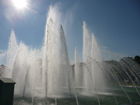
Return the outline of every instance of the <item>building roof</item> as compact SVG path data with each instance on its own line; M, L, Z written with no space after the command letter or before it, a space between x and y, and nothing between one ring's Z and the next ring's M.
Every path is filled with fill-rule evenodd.
M4 83L15 83L12 79L8 78L4 78L0 77L0 81Z

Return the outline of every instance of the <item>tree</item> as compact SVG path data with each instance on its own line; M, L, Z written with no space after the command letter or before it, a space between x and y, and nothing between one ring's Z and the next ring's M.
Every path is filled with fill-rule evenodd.
M140 56L135 56L134 59L139 65L140 63Z

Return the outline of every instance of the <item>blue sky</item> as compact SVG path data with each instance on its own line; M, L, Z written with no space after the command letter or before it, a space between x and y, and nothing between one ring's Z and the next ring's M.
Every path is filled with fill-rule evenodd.
M65 22L64 26L64 30L66 34L66 38L68 46L69 54L71 57L76 46L81 56L82 48L82 21L86 21L91 30L95 35L103 50L108 50L115 53L129 56L140 55L140 1L138 0L30 0L30 10L25 10L24 13L20 13L13 8L9 1L11 0L0 0L0 50L6 50L8 45L8 41L11 29L14 29L17 37L18 41L22 41L26 44L34 48L40 48L43 42L46 17L48 10L50 5L60 4L60 9L63 14Z

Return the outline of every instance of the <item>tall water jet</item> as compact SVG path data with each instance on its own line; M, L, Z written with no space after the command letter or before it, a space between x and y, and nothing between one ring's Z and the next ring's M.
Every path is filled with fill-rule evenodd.
M92 41L91 44L92 42L91 49L91 58L97 61L102 61L102 57L99 44L97 42L96 38L94 34L92 34L92 39L91 37Z
M65 37L63 29L64 28L60 25L59 14L60 16L59 11L56 10L58 9L50 8L49 15L47 21L47 26L45 38L46 48L45 46L46 52L46 56L45 63L46 61L47 78L46 76L47 96L50 97L61 97L65 96L69 94L69 92L70 86L69 88L70 79L69 75L71 67L70 66L67 51L65 39Z
M93 84L91 78L92 77L91 72L91 33L87 26L86 22L83 22L83 59L84 65L83 63L84 67L83 65L84 74L83 89L84 94L90 94L91 92L91 90L93 87L92 88Z
M28 48L22 43L20 43L17 55L16 56L13 68L13 77L12 77L15 82L16 82L15 89L15 94L16 96L20 96L21 97L26 95L25 92L27 85L27 84L29 81L29 74L28 76L29 70L29 66L28 64L29 60L28 62L29 55ZM30 92L27 96L29 97Z
M83 65L84 74L83 89L83 93L87 95L93 95L98 94L96 93L102 90L104 90L106 82L105 82L103 70L100 66L101 64L102 59L101 58L101 53L100 48L95 37L90 31L87 26L85 22L83 22L83 59L84 65L83 63L84 67Z
M18 45L16 38L15 33L16 32L12 31L10 36L8 50L7 48L5 59L6 59L6 63L5 64L7 67L7 69L5 69L2 75L4 77L11 78L16 82L15 89L15 95L19 97L27 97L38 96L40 97L42 93L40 93L40 90L33 92L36 89L37 85L41 85L39 84L34 82L34 81L37 77L40 82L40 76L42 75L37 75L37 73L39 74L41 72L41 68L39 63L38 65L38 59L40 59L40 58L38 54L39 52L40 54L40 50L33 50L28 48L28 46L21 42ZM39 88L41 87L39 86L38 86ZM37 92L39 93L36 93ZM37 94L39 95L36 95Z
M92 38L91 53L91 66L92 74L92 78L94 81L93 85L94 83L94 89L95 93L102 92L106 89L106 79L104 75L105 75L105 72L103 68L102 70L102 65L103 67L102 62L102 57L99 44L97 42L96 38L94 34L92 34Z
M91 33L87 26L86 22L84 20L83 25L83 62L87 62L91 56Z
M6 65L8 66L8 69L4 71L3 76L8 78L12 78L12 72L13 66L17 52L18 48L17 40L16 39L15 33L12 29L10 36L8 45L8 49L6 53L6 57L5 55L6 59L5 57L6 61Z
M18 46L15 34L15 33L12 29L10 36L8 45L8 49L6 53L6 55L4 59L5 59L5 62L8 67L8 69L6 69L3 73L3 77L12 78L12 72L13 66L17 52Z
M19 46L14 63L13 68L12 77L15 82L16 82L15 89L15 96L22 97L43 97L42 94L43 94L42 90L41 73L42 70L41 65L40 50L32 49L28 48L25 44L21 43L20 42Z

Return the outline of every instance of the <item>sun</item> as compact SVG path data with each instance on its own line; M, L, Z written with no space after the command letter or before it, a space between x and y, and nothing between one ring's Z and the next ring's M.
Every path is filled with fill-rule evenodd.
M14 7L18 10L23 10L27 8L28 6L28 1L26 0L11 0Z

